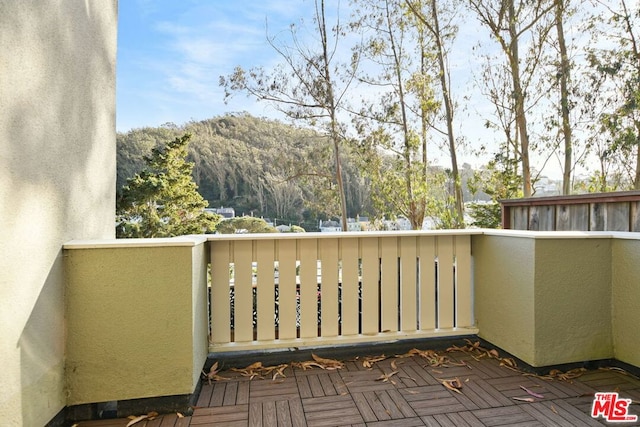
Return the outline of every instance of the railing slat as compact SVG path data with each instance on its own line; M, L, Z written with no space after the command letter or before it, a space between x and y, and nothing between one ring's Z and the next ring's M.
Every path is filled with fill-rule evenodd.
M338 251L338 239L322 239L320 243L321 277L321 336L326 337L334 337L338 335L338 304L339 300L338 293L339 278Z
M299 240L300 250L300 337L303 338L317 337L317 304L318 300L317 291L317 240Z
M384 237L380 238L381 252L381 322L383 331L399 331L398 316L399 297L398 292L398 239L395 237Z
M239 236L235 238L210 238L211 260L211 351L238 351L290 347L340 344L409 338L462 335L477 332L473 324L473 299L471 237L467 233L440 233L388 234L380 233L289 236Z
M359 287L360 287L358 270L359 258L359 240L355 238L342 239L341 251L342 271L342 311L341 315L342 321L342 335L357 335L359 332L359 307L360 303L359 298Z
M417 264L416 241L416 237L400 237L401 273L401 305L400 309L401 315L401 330L407 332L416 331L417 327L417 306L416 295L417 297L416 274Z
M374 334L379 332L379 288L378 284L379 276L379 263L378 242L378 238L366 238L361 240L362 249L362 334Z
M469 327L474 324L473 315L473 311L471 277L471 240L470 236L455 236L456 277L456 327Z
M210 253L211 259L211 299L210 303L211 311L211 341L215 344L230 343L230 305L229 301L230 295L230 288L229 284L230 274L229 270L230 254L230 242L223 241L212 244Z
M435 248L436 238L432 236L421 236L419 239L419 255L420 261L419 284L420 330L432 330L436 328L436 302L435 298L436 292L436 279Z
M278 266L279 276L278 283L279 295L278 299L279 305L279 319L278 330L280 339L292 339L297 337L297 329L296 308L298 303L297 299L296 264L296 241L292 240L283 240L279 242L278 259Z
M438 274L438 328L452 328L454 325L454 290L453 267L454 252L453 251L453 240L451 236L439 236L437 240Z
M234 341L239 342L253 341L253 309L252 256L252 241L237 241L233 243L234 251L233 250L234 273L234 317L235 321L234 330Z
M274 241L266 240L261 240L254 243L257 247L257 253L256 257L257 261L256 303L257 317L257 340L271 340L275 339L275 298L274 253Z

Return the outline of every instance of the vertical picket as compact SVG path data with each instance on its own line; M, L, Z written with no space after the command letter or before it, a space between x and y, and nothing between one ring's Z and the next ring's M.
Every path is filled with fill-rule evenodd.
M360 258L359 253L359 239L355 238L342 238L341 252L342 272L342 290L341 335L355 335L359 333L359 323L360 319L359 306L359 295L360 281L358 271L358 266Z
M256 256L257 263L256 300L257 322L257 340L271 340L275 339L275 301L274 242L273 240L259 240L254 243L257 251Z
M456 327L472 327L474 322L473 317L472 288L471 283L471 238L467 235L455 236L455 251L456 273L455 283L456 283L455 293L456 297Z
M235 296L234 305L234 318L235 320L234 339L237 342L253 341L253 308L254 310L253 297L252 268L252 241L237 241L233 243L234 277L234 292Z
M297 294L296 290L297 286L296 277L296 240L280 240L278 250L278 288L279 296L278 300L279 312L279 316L278 335L279 339L292 339L297 337L297 325L296 318Z
M221 242L217 242L211 246L210 256L211 262L211 298L210 302L211 312L211 340L213 344L230 343L230 332L230 243L226 241Z
M380 238L381 254L381 325L383 331L392 331L397 332L399 327L398 320L399 297L398 292L398 237L384 237Z
M317 240L305 239L300 241L300 253L299 257L300 261L300 338L306 338L317 337L318 332L317 311L318 298L317 291L317 276L318 272L317 267Z
M338 283L339 279L338 260L338 251L339 253L338 239L323 239L319 242L320 249L321 271L321 290L320 294L321 302L321 336L326 337L334 337L338 335Z
M454 324L454 290L453 267L453 240L452 236L439 236L437 240L438 274L438 282L437 286L438 292L438 323L437 327L440 329L449 328L453 328Z
M417 327L417 303L416 299L417 293L417 287L416 280L417 268L416 237L400 237L400 244L401 276L401 306L400 310L401 314L401 330L406 332L411 331L415 331Z
M436 314L437 310L436 303L436 259L435 250L436 238L432 236L420 236L418 245L420 265L419 280L420 284L419 297L419 308L420 330L432 330L436 328Z
M378 238L364 238L362 241L362 334L374 334L379 332L379 263Z

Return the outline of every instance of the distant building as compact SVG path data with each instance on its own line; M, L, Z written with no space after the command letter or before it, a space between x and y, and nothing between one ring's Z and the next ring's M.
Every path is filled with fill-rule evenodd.
M342 227L341 226L338 222L330 220L328 221L324 221L320 220L319 227L320 231L323 232L338 232L342 231Z
M224 218L226 219L235 217L235 210L232 208L227 208L222 207L218 208L205 208L205 211L208 212L214 213L220 215Z

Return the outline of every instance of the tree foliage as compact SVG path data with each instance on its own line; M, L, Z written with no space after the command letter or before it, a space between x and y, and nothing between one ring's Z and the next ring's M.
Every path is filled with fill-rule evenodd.
M332 169L331 148L324 136L312 130L293 126L273 120L258 118L242 113L234 113L206 120L177 125L140 129L118 134L118 175L124 182L144 168L143 157L151 154L152 147L165 145L171 140L184 133L192 134L188 149L187 159L194 164L192 175L200 193L208 202L210 207L233 207L239 216L251 215L277 219L278 223L289 223L303 226L307 230L317 229L318 219L338 218L340 213L337 203L328 203L327 198L336 194L329 176L317 176L308 172L321 172ZM368 216L373 215L367 182L355 165L355 155L347 149L343 159L348 217L359 215Z
M197 186L192 178L193 163L186 161L188 142L192 135L186 133L184 136L176 138L165 146L153 148L150 156L144 158L145 168L127 181L118 199L116 215L117 219L116 233L118 237L168 237L180 235L212 232L219 217L204 211L208 204L197 191Z
M278 229L266 223L265 219L247 216L242 216L228 219L226 219L220 222L217 227L217 232L223 234L248 233L276 233Z
M337 71L340 67L336 58L343 34L339 21L332 25L328 17L324 0L315 0L312 31L316 37L312 38L313 43L307 43L299 34L300 27L292 24L287 39L283 40L276 37L268 37L269 44L279 55L282 61L271 72L259 66L246 70L238 66L230 76L221 76L219 84L225 88L225 100L237 92L243 92L261 101L269 102L288 117L298 122L303 122L325 135L332 148L333 162L332 173L305 172L306 175L331 177L334 200L338 202L343 230L347 229L347 207L343 176L342 146L345 138L343 126L339 114L346 99L345 94L351 80L349 76L341 84ZM357 67L357 57L350 66Z

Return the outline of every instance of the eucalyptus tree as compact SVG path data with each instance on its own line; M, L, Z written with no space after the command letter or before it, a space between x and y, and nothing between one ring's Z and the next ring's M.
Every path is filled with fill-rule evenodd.
M509 73L510 92L513 99L512 105L516 131L519 142L519 155L522 167L523 183L523 193L526 198L532 195L532 182L530 158L530 146L529 125L526 112L533 102L530 98L531 92L527 91L529 83L535 75L536 69L540 64L540 60L546 40L554 22L552 12L555 6L555 0L468 0L471 11L475 14L480 22L488 28L492 38L498 43L508 65ZM521 52L522 47L526 48L524 56ZM504 105L496 105L496 108L504 108Z
M464 226L464 217L462 185L458 167L457 158L456 139L454 133L454 108L453 97L451 93L449 62L447 57L450 44L456 36L457 26L452 23L456 10L449 10L444 13L446 20L443 26L441 22L444 6L437 0L404 0L416 20L416 26L420 32L425 29L428 34L428 39L433 48L437 63L436 73L439 81L442 101L445 110L446 134L449 150L453 183L455 204L455 223L458 228ZM427 57L424 53L427 48L421 48L421 58L423 62ZM426 68L422 62L421 67L422 73L426 73ZM428 111L423 108L423 117L428 117ZM446 2L451 7L455 9L455 5L450 2Z
M605 107L599 117L599 129L601 136L607 136L607 147L600 153L601 173L605 173L604 165L616 156L623 161L621 165L627 171L635 189L640 189L640 27L640 9L637 3L633 5L627 0L605 1L597 0L596 5L605 13L593 18L602 22L594 23L596 39L589 50L589 61L593 71L592 76L592 88L599 96L597 101ZM607 187L606 182L602 182L603 187ZM601 176L605 181L607 176Z
M562 194L567 195L571 193L571 179L574 159L573 154L573 135L570 115L571 105L570 90L572 65L570 61L566 42L564 25L567 17L570 0L556 0L555 11L555 23L559 61L558 62L557 78L559 85L559 89L561 120L561 132L563 140L564 153Z
M232 75L220 78L220 83L225 89L225 100L237 91L244 92L260 101L268 102L294 121L303 122L324 133L332 145L334 166L333 175L339 202L343 230L347 231L347 211L342 169L341 148L345 140L345 130L341 120L340 112L346 100L345 96L352 80L352 73L346 72L347 76L341 79L338 70L342 68L338 62L345 34L339 19L333 26L328 23L325 0L315 0L314 25L311 32L313 37L304 37L298 26L291 24L287 42L275 36L268 36L269 45L279 54L282 61L272 70L266 70L262 67L257 67L247 70L237 67ZM357 57L354 57L346 69L357 67ZM309 175L326 176L325 172L314 172ZM308 171L298 171L296 175L305 175ZM306 163L305 168L311 167Z
M427 165L425 123L432 122L439 105L434 96L432 76L425 71L426 58L431 56L426 43L420 39L421 34L416 32L415 20L408 14L404 0L355 0L352 28L360 32L362 39L362 61L358 81L366 93L375 92L375 99L363 97L361 110L354 112L356 128L360 134L367 171L372 183L372 197L379 210L402 214L407 217L415 230L421 228L429 203L429 186L427 180ZM416 64L415 57L420 59Z

